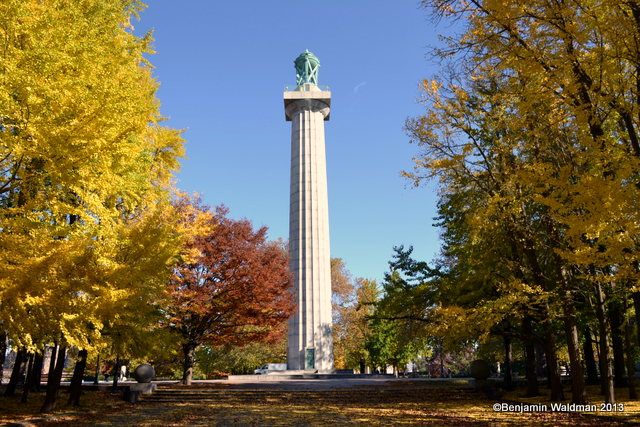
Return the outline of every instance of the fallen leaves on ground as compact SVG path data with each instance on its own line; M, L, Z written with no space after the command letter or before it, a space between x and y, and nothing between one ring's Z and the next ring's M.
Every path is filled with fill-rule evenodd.
M143 401L134 405L121 401L120 395L97 391L84 393L81 407L66 406L66 394L61 394L59 407L54 414L38 414L43 394L33 393L28 404L20 404L17 398L0 397L0 423L20 422L24 425L52 426L61 425L94 425L98 426L119 425L161 426L248 425L409 425L414 424L498 426L507 425L556 426L591 426L626 425L640 423L640 403L626 401L625 413L511 413L495 412L492 408L493 401L461 382L433 383L418 381L391 381L386 384L352 388L282 390L272 387L235 388L231 386L197 386L190 389L183 387L174 390L196 390L206 393L210 389L212 394L207 398L186 398L181 402ZM506 395L503 399L510 402L548 403L545 397L523 398L521 389ZM596 389L589 388L590 401L596 403ZM625 401L625 390L619 390L620 400Z

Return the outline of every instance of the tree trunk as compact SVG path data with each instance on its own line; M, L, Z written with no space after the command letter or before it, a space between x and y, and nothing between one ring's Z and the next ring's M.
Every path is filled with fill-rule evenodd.
M598 356L599 381L600 387L600 395L605 396L607 393L607 383L604 381L603 376L607 368L605 362L601 357L601 351L600 353L601 348L599 336L599 332L594 335L594 341L596 348L596 352Z
M57 356L53 372L49 371L49 375L45 399L42 407L40 411L44 413L51 412L55 408L63 372L65 359L67 350L65 346L59 346L57 352Z
M188 343L183 345L183 353L184 357L183 368L183 374L182 383L185 385L191 385L193 373L194 359L195 345L192 343Z
M3 380L4 368L5 358L7 347L7 335L5 331L0 332L0 384L2 384Z
M613 381L613 363L609 346L609 338L608 323L605 316L605 297L600 283L596 282L595 286L596 302L596 316L598 321L599 333L599 358L601 362L601 386L606 403L615 403L615 391Z
M44 361L44 356L41 352L36 352L34 358L34 363L33 370L34 374L30 377L29 386L31 391L40 392L40 386L42 378L42 372Z
M99 384L100 362L100 354L98 354L97 357L95 369L95 377L93 383L94 385L98 385Z
M78 354L78 358L75 365L74 370L73 376L70 385L70 390L68 403L74 406L80 406L80 399L82 388L82 382L84 375L86 367L87 357L87 349L82 349Z
M526 396L530 397L539 395L538 379L536 372L536 365L535 348L532 321L530 317L525 317L522 324L522 328L524 340L525 357L526 387Z
M632 294L633 304L634 304L635 318L637 337L637 344L640 348L640 292L636 292Z
M626 372L624 356L624 340L623 335L624 313L621 303L617 301L613 301L609 304L608 309L611 332L611 339L613 351L614 379L614 387L626 387Z
M57 359L58 343L56 340L53 347L51 347L51 352L48 371L47 378L47 386L48 388L49 381L55 369L56 359Z
M534 342L535 355L536 365L536 373L537 377L543 377L547 376L546 359L544 354L544 350L540 342Z
M512 346L511 339L510 335L507 333L503 335L504 353L505 351L504 364L504 375L503 386L506 390L510 390L513 388L512 367Z
M598 371L593 350L593 342L590 329L587 326L584 331L584 338L583 349L585 360L586 369L587 377L587 384L594 385L599 383L598 378Z
M624 338L627 374L627 384L629 391L629 399L634 400L638 399L635 382L635 368L634 347L632 341L632 325L629 319L625 315L624 326ZM626 301L624 306L627 306Z
M116 361L113 372L113 376L114 376L112 384L112 392L116 392L117 390L118 383L120 370L121 362L119 356L117 356Z
M555 345L555 338L550 328L550 325L547 325L547 330L544 344L544 348L547 367L547 374L550 391L550 401L559 401L564 400L564 396L558 364L557 355Z
M20 380L21 373L23 364L26 358L26 349L20 348L17 352L12 371L11 377L4 394L6 396L14 396L16 391L17 385Z
M26 371L26 374L23 385L23 389L21 399L21 403L26 403L28 399L28 395L30 390L30 385L33 380L34 372L34 353L29 353L27 357L28 359Z
M572 395L571 402L577 404L584 404L586 400L586 393L584 379L584 374L581 357L579 349L579 341L578 332L575 320L575 313L573 303L573 296L567 291L567 299L563 305L564 315L564 323L570 362L570 369L571 387Z

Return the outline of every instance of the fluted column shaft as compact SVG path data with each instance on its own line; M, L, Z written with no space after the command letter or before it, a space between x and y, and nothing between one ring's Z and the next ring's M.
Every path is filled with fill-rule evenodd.
M290 269L292 274L297 308L289 322L288 341L288 369L311 369L330 373L333 369L331 326L331 293L328 204L324 128L324 122L329 116L330 93L311 90L285 92L286 118L292 121L291 142L290 230L289 235ZM287 99L287 93L294 92L296 99Z

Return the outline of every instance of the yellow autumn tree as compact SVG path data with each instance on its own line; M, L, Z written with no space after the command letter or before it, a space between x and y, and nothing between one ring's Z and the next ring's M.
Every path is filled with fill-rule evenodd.
M175 209L171 204L172 177L184 148L179 131L163 126L156 95L157 85L146 55L152 53L150 33L142 37L134 35L131 21L144 6L139 0L105 1L56 0L48 3L35 0L10 0L0 3L0 34L4 43L0 51L0 271L0 324L15 345L42 352L42 345L56 340L63 354L67 345L85 349L105 346L103 332L126 317L143 319L163 296L164 286L172 265L179 256L184 238ZM52 409L51 399L48 393L46 409Z
M588 324L591 318L597 318L600 340L599 358L603 362L602 383L606 401L614 402L611 341L616 381L624 379L626 357L630 391L633 396L633 343L627 338L623 356L621 324L628 311L630 297L637 295L639 274L638 217L638 175L640 156L638 129L640 119L638 59L640 55L640 5L635 1L581 1L573 2L466 0L424 0L439 15L464 19L469 24L459 39L452 38L443 56L451 55L457 63L455 78L425 83L429 113L409 125L414 137L427 149L416 160L416 173L412 176L418 183L423 177L440 176L444 183L443 192L455 193L457 207L471 207L463 221L467 239L457 239L463 249L502 234L504 249L496 260L505 262L511 277L493 275L499 300L510 293L544 297L543 315L536 320L552 326L554 319L562 319L572 370L572 400L579 403L584 399L577 318ZM523 327L531 313L522 310ZM490 247L479 254L496 253Z

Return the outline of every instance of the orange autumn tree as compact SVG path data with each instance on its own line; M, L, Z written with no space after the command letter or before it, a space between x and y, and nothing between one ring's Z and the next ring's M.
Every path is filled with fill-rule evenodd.
M281 243L266 241L267 227L262 227L255 231L249 220L234 220L227 217L229 209L219 206L210 218L212 231L195 239L191 244L197 255L188 262L180 264L176 269L170 284L171 303L169 307L170 328L180 333L183 356L183 384L191 384L196 348L203 343L213 346L229 344L241 346L250 342L272 342L282 337L285 330L285 321L291 314L293 307L289 286L288 257ZM197 209L207 213L208 208L196 202Z

